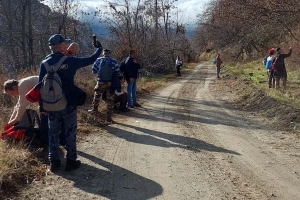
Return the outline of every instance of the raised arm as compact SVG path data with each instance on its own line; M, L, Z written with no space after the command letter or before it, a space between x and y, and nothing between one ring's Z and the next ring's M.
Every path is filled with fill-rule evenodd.
M282 54L280 55L284 58L290 57L292 53L292 48L290 46L289 53L287 54Z
M71 66L76 68L77 69L85 67L93 64L97 59L100 55L102 51L102 47L98 48L92 55L92 56L84 58L79 58L71 57L67 59L70 59L70 64Z

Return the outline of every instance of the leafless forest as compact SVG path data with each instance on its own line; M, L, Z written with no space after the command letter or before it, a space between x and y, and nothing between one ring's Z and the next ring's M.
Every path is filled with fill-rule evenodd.
M294 53L298 52L299 43L300 1L296 0L250 0L246 1L238 0L214 0L209 3L205 11L199 15L198 26L196 35L196 39L199 50L203 51L212 49L219 50L225 50L228 57L235 60L239 60L252 58L257 58L265 55L270 47L287 47L292 46L294 50Z

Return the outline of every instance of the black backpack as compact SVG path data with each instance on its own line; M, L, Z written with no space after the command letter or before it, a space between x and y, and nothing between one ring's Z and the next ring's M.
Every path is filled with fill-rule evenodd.
M120 70L121 74L122 73L125 78L126 74L126 60L128 59L124 59L120 64L120 68L119 66Z
M21 129L25 129L25 135L30 138L31 138L36 134L39 132L40 126L41 123L40 118L38 114L35 110L30 109L26 109L26 110L23 116L19 122L15 125L15 128L16 130Z
M125 63L126 59L124 60L120 63L120 72L123 73L125 72L126 64Z

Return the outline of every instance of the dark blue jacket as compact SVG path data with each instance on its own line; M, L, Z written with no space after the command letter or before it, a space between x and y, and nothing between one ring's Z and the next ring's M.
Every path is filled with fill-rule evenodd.
M128 57L125 62L125 74L126 74L125 76L127 81L129 81L131 77L132 78L137 79L138 75L138 70L140 69L140 65L138 63L134 63L133 60L133 58L129 57Z
M61 79L62 83L62 88L65 94L67 102L68 102L68 106L76 106L81 103L80 101L82 100L84 93L81 89L76 86L74 82L74 77L78 69L88 66L93 64L102 52L102 48L98 48L93 54L91 57L82 58L74 57L68 57L63 63L60 68L57 72ZM49 65L50 66L56 64L64 55L63 53L57 52L59 53L54 53L48 56L46 60ZM43 77L45 76L47 72L42 62L40 66L39 77L39 82L42 81Z

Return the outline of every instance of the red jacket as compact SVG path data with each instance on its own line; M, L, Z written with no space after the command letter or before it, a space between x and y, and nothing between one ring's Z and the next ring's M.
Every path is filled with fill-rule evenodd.
M216 57L216 67L220 67L223 62L222 61L220 57Z

